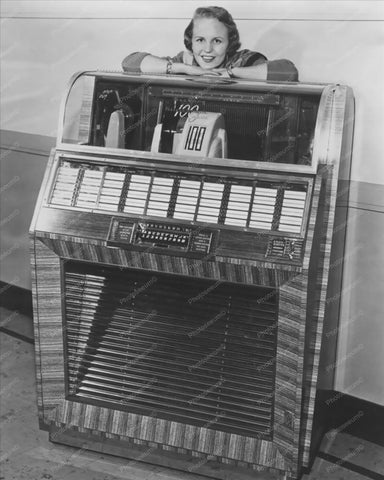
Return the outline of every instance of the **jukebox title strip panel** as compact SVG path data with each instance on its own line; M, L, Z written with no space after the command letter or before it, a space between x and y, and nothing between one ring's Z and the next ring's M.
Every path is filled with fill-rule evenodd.
M203 178L191 175L165 174L139 170L135 171L124 167L100 166L61 159L49 200L49 205L75 209L98 210L176 219L183 221L193 221L282 232L292 234L299 234L303 232L303 225L307 208L308 181L297 183L278 181L274 182L262 180L237 182L218 178Z

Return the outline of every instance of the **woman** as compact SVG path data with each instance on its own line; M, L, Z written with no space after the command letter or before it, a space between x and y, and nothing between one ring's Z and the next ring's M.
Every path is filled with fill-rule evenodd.
M261 80L288 81L298 81L298 71L292 62L284 59L280 60L268 61L266 57L260 53L247 50L239 50L240 45L238 29L229 12L221 7L198 7L184 33L184 43L187 50L181 52L174 57L157 57L145 52L136 52L129 55L122 61L123 71L134 72L170 74L205 75L216 75L233 78L239 78Z

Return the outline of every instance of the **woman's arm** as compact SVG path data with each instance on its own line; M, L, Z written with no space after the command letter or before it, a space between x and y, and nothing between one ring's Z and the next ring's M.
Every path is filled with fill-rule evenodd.
M267 70L268 68L267 76L267 80L278 81L288 81L297 82L299 74L297 69L293 62L289 60L285 59L279 59L277 60L267 61Z
M256 80L267 80L268 74L268 69L267 62L265 62L257 65L245 67L234 67L230 69L226 69L222 71L222 75L226 76L225 74L231 77L238 78Z
M257 80L286 81L298 81L298 72L294 64L290 60L280 59L282 60L265 61L249 66L241 66L224 69L218 69L222 76L246 79Z
M142 61L140 65L140 71L144 73L159 73L195 75L204 75L208 74L215 75L219 75L219 72L210 72L198 66L193 65L189 65L182 62L175 62L168 58L157 57L152 55L147 55Z
M128 72L158 74L175 74L198 75L220 75L220 72L214 72L205 70L198 66L186 64L181 61L174 61L174 59L178 59L179 55L173 59L162 57L158 57L145 52L135 52L125 58L122 63L123 70Z
M291 61L283 59L279 60L267 61L263 55L256 53L247 51L249 55L253 55L254 64L247 66L233 66L230 70L224 68L209 70L203 69L199 66L190 64L190 59L183 62L185 52L181 52L176 56L172 58L166 57L158 57L145 52L135 52L129 55L123 60L122 65L124 71L139 73L165 74L208 75L221 75L226 77L231 76L238 78L257 80L286 81L298 81L298 72L295 66Z

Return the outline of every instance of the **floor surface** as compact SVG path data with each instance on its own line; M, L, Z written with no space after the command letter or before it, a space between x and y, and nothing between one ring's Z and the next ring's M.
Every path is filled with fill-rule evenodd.
M120 458L56 444L49 442L47 432L38 430L35 384L34 350L32 342L32 322L16 311L10 311L0 308L1 319L0 348L1 379L0 390L0 423L1 429L0 480L115 480L119 479L132 480L204 480L208 478L194 473L186 473L137 461L131 461ZM358 480L368 478L384 480L384 448L375 444L339 431L330 431L324 437L319 453L309 474L303 476L301 480ZM227 480L236 480L236 476L231 475Z

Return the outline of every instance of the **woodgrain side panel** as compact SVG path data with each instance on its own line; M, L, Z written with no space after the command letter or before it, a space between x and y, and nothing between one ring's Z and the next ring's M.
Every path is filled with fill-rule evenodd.
M60 272L60 258L41 242L37 240L33 245L34 260L33 265L34 311L34 322L37 369L37 383L39 414L40 421L44 423L49 422L52 412L64 397L64 368L63 345L62 305L61 298L62 294Z
M42 364L40 340L39 324L38 320L39 316L38 287L37 276L36 253L36 246L34 238L31 235L30 242L31 268L32 290L32 300L34 324L34 333L35 363L36 384L37 396L37 405L39 421L43 421L44 414L43 395Z
M305 310L307 279L307 275L301 275L292 279L279 289L279 316L276 365L274 435L274 440L280 451L289 461L289 471L295 476L298 472L298 452L300 429L300 421L301 389L303 373L303 358L305 325L306 321Z

